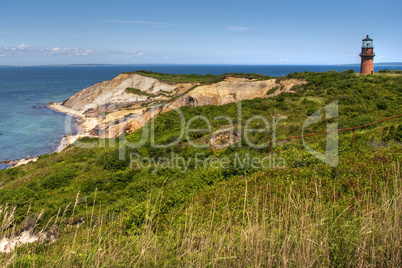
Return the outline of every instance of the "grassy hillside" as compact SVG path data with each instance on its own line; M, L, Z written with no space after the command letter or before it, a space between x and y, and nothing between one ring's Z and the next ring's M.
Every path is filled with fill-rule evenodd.
M336 100L339 104L338 117L334 119L324 119L306 128L305 133L325 131L327 124L338 123L340 128L353 127L402 114L402 77L382 75L358 76L350 71L340 72L290 74L287 78L307 79L308 84L293 88L297 93L285 93L272 98L243 101L239 113L239 105L234 103L221 106L183 107L182 111L185 121L193 129L208 129L205 119L189 120L202 115L211 123L209 131L194 132L181 136L181 119L175 110L159 115L154 122L155 144L165 144L178 140L177 145L166 148L156 148L148 138L137 149L132 146L146 134L152 135L152 122L143 128L123 138L112 140L83 139L80 144L71 145L61 153L41 156L37 162L16 168L0 171L0 193L2 237L35 226L35 231L57 236L57 241L27 244L8 254L0 254L0 264L18 267L49 266L63 267L84 266L121 267L134 266L247 266L334 267L379 266L397 267L401 265L402 221L401 179L400 166L402 134L401 119L392 120L356 131L356 149L351 132L339 133L339 164L334 167L324 164L306 150L299 139L276 144L270 157L269 140L301 135L303 124L309 116ZM224 143L232 122L234 141L231 146L219 149L196 147L218 139ZM313 136L304 140L314 150L325 152L326 136ZM248 131L250 127L261 129L266 127L262 118L266 118L271 127L269 131ZM276 133L271 132L274 126L272 119L277 122ZM130 155L142 160L137 162L130 161ZM257 163L259 159L265 159L269 165ZM227 159L228 163L221 165L219 159ZM170 159L181 162L171 166ZM219 129L223 135L214 135Z

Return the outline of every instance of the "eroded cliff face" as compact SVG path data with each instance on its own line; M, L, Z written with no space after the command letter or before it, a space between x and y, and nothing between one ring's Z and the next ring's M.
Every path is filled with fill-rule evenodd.
M195 84L187 83L169 84L161 82L157 79L136 74L121 74L111 80L99 83L85 89L77 93L62 103L63 107L70 109L79 114L91 116L91 111L97 110L101 106L114 106L115 109L119 109L126 106L149 101L150 97L146 95L156 95L152 100L163 100L170 99L165 97L166 96L173 95L181 92L185 92ZM140 90L146 94L142 95L131 93L126 90L128 88L134 88ZM105 107L106 111L109 107Z
M291 92L293 86L307 83L303 81L293 79L283 80L279 83L274 79L262 81L255 81L242 78L227 78L223 81L207 85L202 85L195 83L165 83L153 78L136 74L122 74L111 80L96 84L81 91L62 103L54 103L49 105L51 109L81 117L82 136L96 136L104 138L116 137L124 133L132 132L142 127L152 118L167 111L185 106L192 107L206 105L222 105L247 99L271 97L286 92ZM128 91L127 88L134 88L138 91Z
M264 81L251 81L246 79L236 78L229 78L224 81L209 85L200 86L191 91L172 102L167 104L164 111L185 106L193 107L207 105L222 105L233 102L238 102L245 99L264 98L277 95L283 92L291 92L291 88L295 85L300 84L305 82L299 80L291 79L283 81L278 84L276 83L276 79L272 79ZM267 92L276 87L278 88L271 95Z

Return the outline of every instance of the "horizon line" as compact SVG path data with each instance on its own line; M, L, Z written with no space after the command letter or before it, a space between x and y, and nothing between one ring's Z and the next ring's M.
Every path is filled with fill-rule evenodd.
M0 65L0 67L61 67L66 66L64 67L71 66L145 66L150 65L173 66L175 65L180 66L187 65L202 66L217 66L221 65L232 66L341 66L356 65L360 65L360 63L347 63L341 64L337 63L327 64L250 64L252 63L246 64L241 64L219 63L131 63L123 63L119 64L109 63L77 63L65 64L62 63L58 64L36 64L32 65L20 64L8 64ZM379 62L374 65L382 65L380 64L389 65L402 65L402 62Z

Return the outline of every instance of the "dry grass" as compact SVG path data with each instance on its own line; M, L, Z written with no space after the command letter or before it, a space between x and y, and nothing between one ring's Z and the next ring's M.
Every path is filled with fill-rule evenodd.
M154 266L221 267L401 267L402 221L402 183L399 163L395 163L391 170L383 170L386 181L382 190L359 189L364 195L348 200L340 200L334 193L333 200L326 200L319 179L315 183L315 195L309 195L299 190L291 180L285 182L285 194L279 195L270 189L270 184L260 188L256 183L244 181L240 201L237 194L228 190L225 196L213 196L206 205L202 198L194 200L184 207L176 208L164 228L160 228L159 210L164 189L155 197L149 197L146 207L146 217L139 233L135 235L128 235L122 230L124 214L111 211L102 211L102 204L87 209L86 221L80 224L70 224L74 217L74 212L69 220L65 216L66 208L62 216L56 215L45 227L57 224L62 228L58 241L23 245L11 254L2 254L0 262L3 267L150 267ZM12 208L5 207L1 211L3 236L11 225L13 212ZM80 195L77 195L74 210Z

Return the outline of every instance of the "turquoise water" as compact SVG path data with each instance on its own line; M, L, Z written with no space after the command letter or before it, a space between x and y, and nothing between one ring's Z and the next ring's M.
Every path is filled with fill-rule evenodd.
M96 83L113 78L122 72L141 70L147 70L159 72L188 74L192 73L203 74L219 74L232 72L259 73L272 76L279 76L294 72L313 71L321 71L354 69L359 72L359 66L354 65L346 66L249 66L217 65L135 65L133 66L99 66L93 67L89 66L51 67L0 67L0 134L0 162L6 159L11 160L53 152L57 147L62 137L66 134L64 129L65 115L51 110L44 106L50 102L61 102L81 90ZM376 71L387 68L394 70L395 66L376 66ZM6 166L0 165L0 169Z

